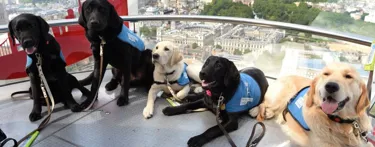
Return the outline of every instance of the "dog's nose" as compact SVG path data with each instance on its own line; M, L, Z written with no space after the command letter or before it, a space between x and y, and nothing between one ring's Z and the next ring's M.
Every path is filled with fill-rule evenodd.
M200 71L199 75L200 79L204 79L206 75L207 74L203 71Z
M25 39L23 42L23 47L32 47L34 45L34 41L31 39Z
M337 83L333 82L328 82L325 86L325 90L329 93L333 93L338 91L339 89L339 85Z
M92 20L90 21L91 25L98 25L100 23L96 20Z
M151 56L155 59L157 59L161 56L160 55L155 53L156 54L154 54Z

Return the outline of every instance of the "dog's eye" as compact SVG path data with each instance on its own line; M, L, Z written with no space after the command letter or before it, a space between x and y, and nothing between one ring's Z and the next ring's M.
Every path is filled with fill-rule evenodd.
M165 51L169 51L171 49L167 48L164 48Z
M89 5L85 10L88 12L92 11L91 10L91 7Z
M331 74L327 72L326 72L324 73L323 74L323 75L328 76Z
M346 79L352 79L352 76L347 74L345 76Z
M217 63L213 66L216 68L221 68L221 64Z
M158 47L158 46L156 46L155 48L157 51Z

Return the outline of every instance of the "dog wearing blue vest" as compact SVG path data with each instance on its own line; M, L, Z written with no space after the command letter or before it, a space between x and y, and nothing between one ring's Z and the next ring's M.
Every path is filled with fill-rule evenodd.
M71 109L71 111L76 112L82 111L83 109L74 99L71 93L73 88L77 88L82 92L84 96L91 97L91 92L80 84L76 78L67 72L65 68L66 64L65 59L58 43L52 35L48 33L50 27L46 21L39 16L24 13L17 16L10 21L8 27L11 37L14 43L16 38L18 40L26 53L26 71L30 79L31 86L29 93L33 101L33 107L29 117L29 121L36 121L42 118L41 112L42 108L41 106L46 104L45 98L42 96L41 85L41 81L39 76L39 72L37 68L37 59L35 54L38 53L42 56L42 69L53 96L55 103L63 102L64 106Z
M168 82L170 85L170 87L176 94L175 100L182 101L188 95L191 90L192 84L196 83L200 84L202 82L199 78L199 69L197 70L187 65L183 60L183 55L179 51L176 45L169 41L163 41L156 44L153 50L152 58L155 68L153 74L154 82L150 89L148 94L148 98L146 106L143 111L144 117L148 119L152 117L154 108L154 102L157 98L157 94L161 91L164 93L171 94L170 90L168 88ZM197 93L202 92L202 88L198 87L193 90Z
M101 81L106 71L107 64L111 65L121 72L121 91L117 100L117 106L123 106L129 103L129 92L131 77L131 75L137 75L138 69L141 63L140 62L141 55L145 48L144 44L141 38L131 31L123 24L123 20L117 13L113 5L106 0L86 0L82 5L82 7L78 21L81 26L85 29L85 36L91 44L91 48L95 62L91 88L91 92L96 93L98 90L100 85L99 80ZM88 110L93 105L96 99L95 95L94 95L83 102L83 106ZM152 72L144 73L146 77L152 77ZM101 46L104 51L101 58L100 51ZM102 59L102 71L100 71L101 59Z
M228 133L238 129L238 120L242 114L250 114L251 117L256 117L259 111L258 106L262 102L268 86L267 80L263 72L256 68L251 67L243 69L239 71L237 69L233 62L225 58L216 56L210 56L205 62L200 72L199 76L202 81L202 86L205 91L196 95L198 97L202 97L202 99L175 107L167 107L163 109L163 113L168 116L176 115L190 112L193 110L200 108L206 108L216 114L216 107L218 104L219 97L224 97L223 103L220 107L220 112L219 116L222 120L221 124ZM203 133L194 137L190 138L187 144L192 147L199 147L218 137L223 135L223 133L217 125L210 128Z
M265 96L265 100L260 106L260 111L257 118L260 122L266 119L276 118L276 122L280 124L282 129L291 139L294 144L305 147L365 147L373 145L367 141L366 134L372 130L370 119L366 112L369 105L368 95L366 85L354 67L344 63L330 63L312 80L299 76L289 76L281 77L270 85Z

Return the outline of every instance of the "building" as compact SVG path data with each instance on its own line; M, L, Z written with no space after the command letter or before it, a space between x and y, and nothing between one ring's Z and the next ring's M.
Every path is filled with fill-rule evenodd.
M193 45L194 43L201 47L204 46L213 45L214 43L214 38L218 37L224 34L232 28L232 24L208 24L194 23L191 23L187 24L181 24L178 26L174 26L175 29L168 29L164 27L159 27L157 30L157 40L160 41L170 41L176 43L174 44L189 46Z
M214 45L216 46L220 46L226 51L232 53L237 49L243 52L247 50L252 51L250 52L260 49L264 49L267 45L275 43L278 43L281 39L285 37L285 30L272 29L266 28L262 28L254 26L236 25L238 26L234 27L231 31L229 31L225 34L215 39L215 41Z
M191 8L196 6L197 4L196 0L162 0L158 3L161 5L165 8L168 7L176 8L180 9L189 7Z

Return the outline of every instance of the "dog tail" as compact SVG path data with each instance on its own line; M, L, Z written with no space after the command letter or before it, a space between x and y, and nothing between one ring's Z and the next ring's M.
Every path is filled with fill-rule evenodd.
M92 71L89 76L88 76L85 78L81 80L79 80L79 84L83 86L87 86L87 85L91 84L91 83L93 79L93 75L94 71Z

